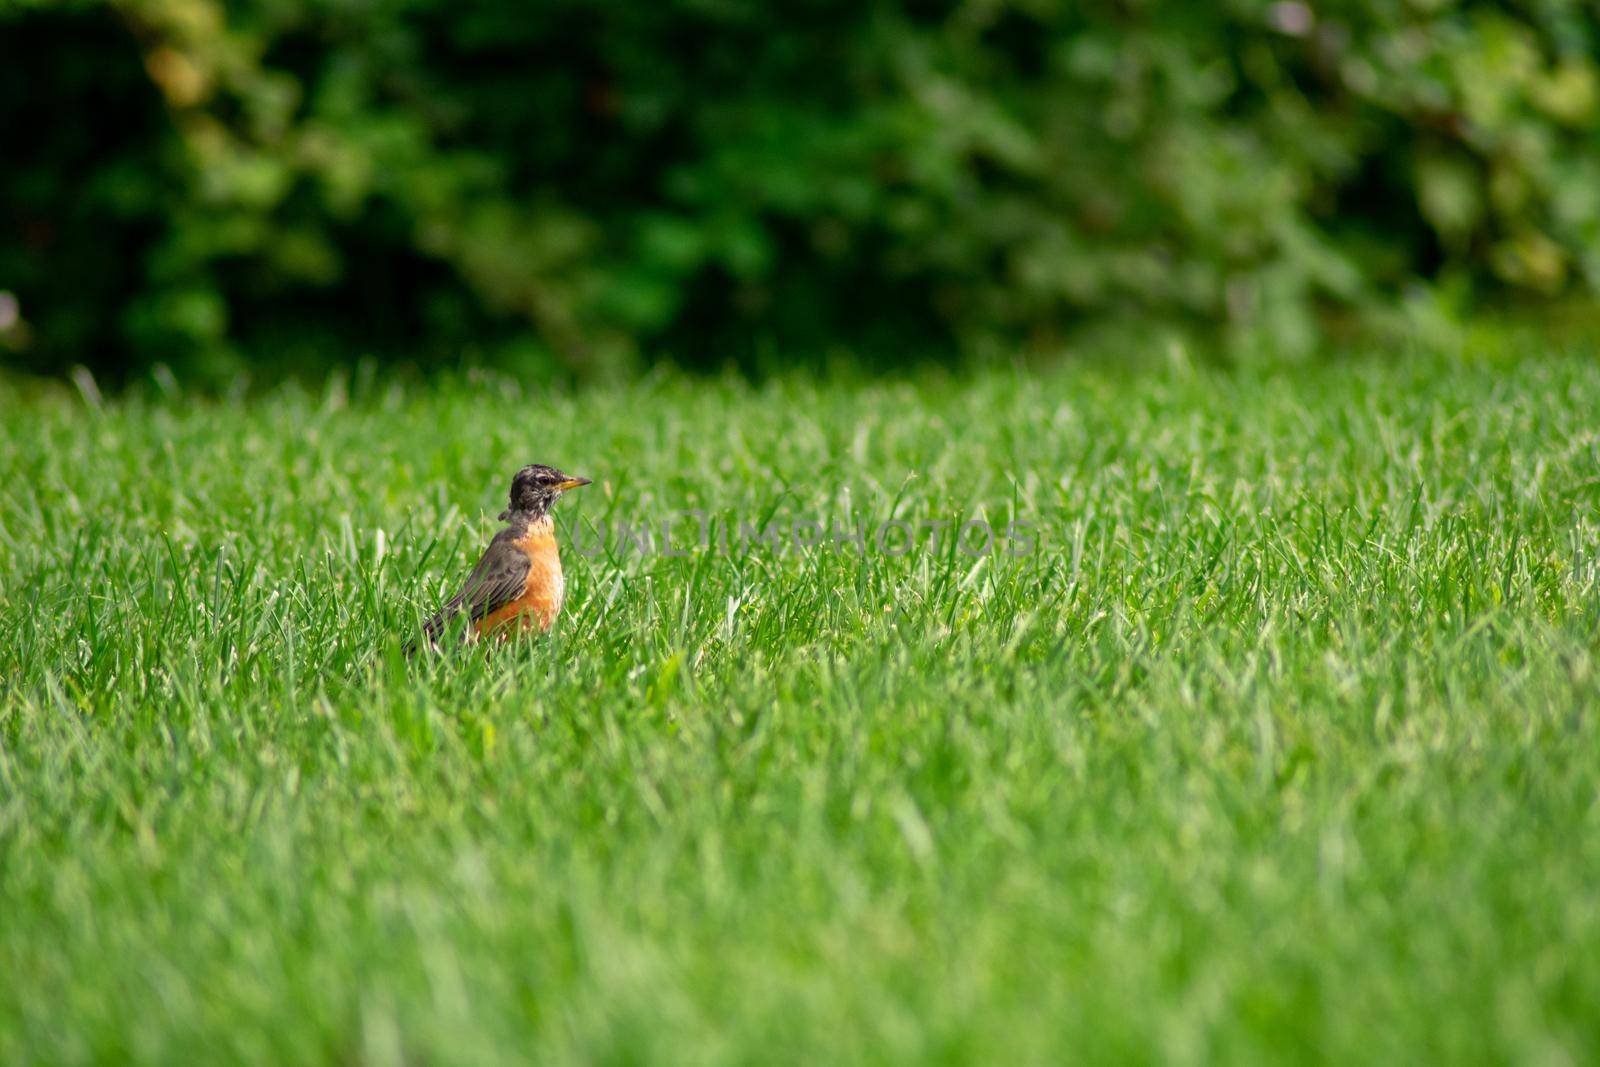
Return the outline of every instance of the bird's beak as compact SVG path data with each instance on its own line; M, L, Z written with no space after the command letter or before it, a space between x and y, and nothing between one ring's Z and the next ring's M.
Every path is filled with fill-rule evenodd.
M557 488L564 491L577 488L591 484L591 479L579 477L574 477L557 484Z

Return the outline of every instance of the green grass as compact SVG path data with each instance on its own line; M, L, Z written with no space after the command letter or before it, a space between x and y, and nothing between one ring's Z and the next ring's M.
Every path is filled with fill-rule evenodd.
M1600 361L1587 354L1449 358L1417 353L1276 371L1070 368L1034 380L1006 371L882 384L738 384L673 379L558 396L492 382L424 389L284 391L236 404L129 398L92 411L74 396L5 387L0 405L0 1062L542 1063L1016 1061L1588 1062L1600 1053ZM569 609L548 639L405 663L397 646L477 556L515 467L542 460L597 480L559 507L562 528L704 508L726 522L781 516L1024 519L1040 531L1031 554L787 552L568 558Z

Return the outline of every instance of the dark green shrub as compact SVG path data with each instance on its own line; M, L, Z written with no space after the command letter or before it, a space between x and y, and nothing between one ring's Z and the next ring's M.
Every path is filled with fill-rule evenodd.
M848 348L887 360L932 352L1052 346L1086 323L1167 321L1308 345L1324 316L1388 305L1415 279L1446 281L1454 292L1520 291L1543 297L1600 286L1600 99L1594 6L1577 0L1514 4L1350 0L1340 3L791 2L580 0L412 0L374 5L291 0L119 0L108 5L43 3L0 22L0 35L30 43L10 69L6 127L56 131L7 163L0 286L16 290L33 335L22 356L37 365L167 362L212 375L252 360L292 367L374 354L432 363L462 358L605 374L662 354L709 364ZM137 116L132 124L90 103L109 92Z

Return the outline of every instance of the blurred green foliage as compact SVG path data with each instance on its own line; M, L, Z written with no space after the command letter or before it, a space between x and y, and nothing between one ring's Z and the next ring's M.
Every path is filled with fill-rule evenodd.
M759 360L765 352L879 354L1050 348L1084 325L1173 322L1306 348L1328 320L1387 306L1419 278L1466 299L1505 289L1543 296L1600 290L1600 11L1592 1L1328 0L1324 2L805 0L539 0L35 0L0 13L1 69L0 288L17 294L22 318L3 335L10 358L44 371L82 361L103 372L167 364L186 375L218 378L253 362L288 369L368 356L621 373L666 354L691 364Z

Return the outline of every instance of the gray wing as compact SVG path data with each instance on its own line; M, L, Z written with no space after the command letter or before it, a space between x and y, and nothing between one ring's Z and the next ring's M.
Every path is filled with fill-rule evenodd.
M423 636L430 643L436 643L452 620L464 611L474 623L522 596L531 564L527 554L509 540L497 536L460 590L423 624Z

